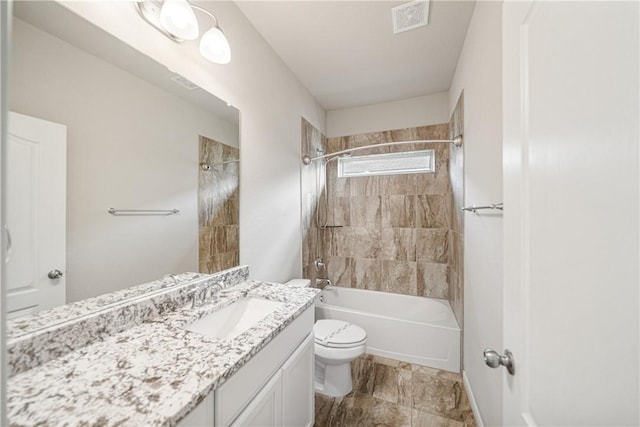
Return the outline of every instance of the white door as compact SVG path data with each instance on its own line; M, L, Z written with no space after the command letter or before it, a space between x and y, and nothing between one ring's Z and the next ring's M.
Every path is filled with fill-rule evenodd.
M504 425L586 426L639 425L639 275L638 271L639 193L638 106L639 84L638 2L505 2L503 10L504 146L504 267L504 345L514 352L516 367L515 377L504 372Z
M7 314L9 318L30 314L65 303L66 225L66 126L15 113L9 113L6 183L7 193L5 199L6 205L5 231L10 237L11 249L6 261ZM54 277L56 270L63 274L60 278L49 278L49 272Z

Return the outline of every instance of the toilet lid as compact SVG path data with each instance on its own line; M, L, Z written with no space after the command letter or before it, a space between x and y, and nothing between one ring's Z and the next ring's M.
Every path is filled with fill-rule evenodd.
M366 331L358 326L345 321L329 319L321 319L316 322L314 326L315 342L324 346L333 347L348 347L356 345L366 340Z

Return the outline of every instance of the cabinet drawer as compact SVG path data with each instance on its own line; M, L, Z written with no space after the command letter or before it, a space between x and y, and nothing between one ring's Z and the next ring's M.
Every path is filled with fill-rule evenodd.
M314 317L313 305L311 306L282 331L276 337L235 373L219 388L215 392L215 426L228 426L248 404L258 392L280 367L309 333L313 329Z

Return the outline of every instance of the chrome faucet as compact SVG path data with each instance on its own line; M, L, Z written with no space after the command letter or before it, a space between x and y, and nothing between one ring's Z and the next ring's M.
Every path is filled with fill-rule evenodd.
M191 297L191 310L198 306L197 302L206 300L215 293L223 290L225 286L224 282L220 281L213 284L207 284L199 286L197 285L191 290L186 294Z
M331 280L327 278L317 278L316 281L316 287L322 290L323 289L327 286L331 286L332 284Z
M178 280L175 274L169 273L162 275L162 279L169 278L173 279L174 285L178 285ZM166 287L166 285L161 286L164 287Z

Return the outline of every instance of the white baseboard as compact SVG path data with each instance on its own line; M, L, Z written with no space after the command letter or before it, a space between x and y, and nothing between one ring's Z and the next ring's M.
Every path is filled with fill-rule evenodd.
M484 427L484 425L478 409L477 405L472 389L465 371L463 370L462 377L463 375L463 381L464 387L468 397L475 419L477 427Z

